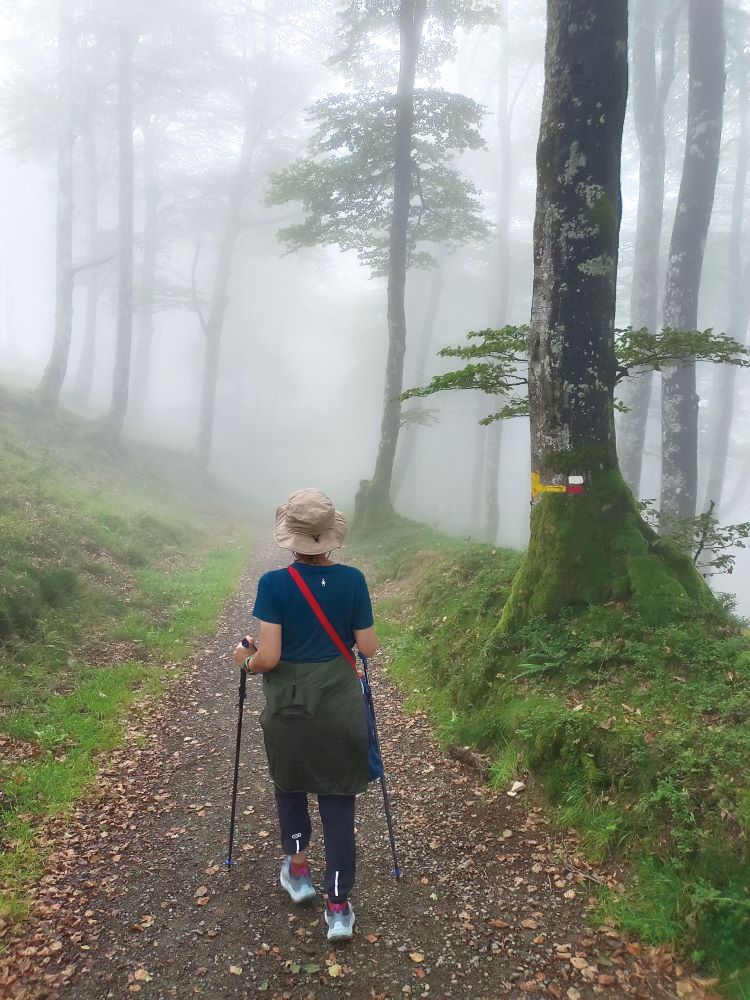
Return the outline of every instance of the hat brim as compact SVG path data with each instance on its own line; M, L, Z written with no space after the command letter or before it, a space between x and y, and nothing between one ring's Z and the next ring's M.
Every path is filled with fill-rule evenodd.
M347 522L344 514L335 510L334 524L324 532L317 536L293 531L287 526L285 517L287 505L277 508L275 520L274 537L278 545L283 548L304 555L316 555L323 554L342 547L347 533Z

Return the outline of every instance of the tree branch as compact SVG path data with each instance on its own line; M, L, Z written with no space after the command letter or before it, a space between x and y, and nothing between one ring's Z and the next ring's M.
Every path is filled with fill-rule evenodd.
M82 264L77 265L72 268L73 276L84 271L107 264L113 261L117 258L117 253L104 258L102 258Z

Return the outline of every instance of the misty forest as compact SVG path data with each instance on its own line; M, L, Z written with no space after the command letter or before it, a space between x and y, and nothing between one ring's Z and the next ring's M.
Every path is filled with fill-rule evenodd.
M750 0L4 0L0 7L0 996L10 1000L220 996L282 1000L541 997L750 998L750 95ZM284 880L283 814L267 740L274 671L267 634L245 659L239 639L259 635L252 614L260 576L303 558L279 538L275 509L303 488L323 490L348 519L346 545L329 558L365 573L380 647L369 670L385 776L358 797L354 940L332 937L333 921L353 913L337 879L318 905L299 907ZM310 870L318 893L335 848L322 801L313 813Z

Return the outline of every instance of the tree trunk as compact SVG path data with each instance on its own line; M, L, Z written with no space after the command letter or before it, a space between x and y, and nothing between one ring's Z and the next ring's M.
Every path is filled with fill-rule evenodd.
M56 254L56 290L55 327L51 354L38 389L38 398L44 405L53 406L57 405L67 370L72 335L74 278L72 257L73 247L73 214L74 210L73 173L74 124L73 119L73 61L74 33L72 0L59 0L58 80L57 199Z
M510 48L508 7L507 2L501 14L500 30L497 119L500 159L500 186L497 219L498 285L492 321L498 329L509 323L510 299L510 234L512 191L512 143L509 80ZM484 439L478 446L485 455L484 486L484 522L481 535L491 544L496 543L500 520L500 499L499 495L500 465L503 429L501 420L486 427L480 426L477 433ZM503 404L498 398L497 409Z
M138 333L136 344L132 385L131 412L136 419L142 417L147 394L150 372L151 350L154 331L154 308L158 246L159 200L160 194L157 170L157 137L155 128L147 122L142 126L143 146L144 220L141 280L138 308Z
M664 326L680 330L696 330L698 325L698 304L705 245L711 218L720 153L725 83L725 38L723 24L723 0L690 0L689 59L689 90L685 156L670 250L665 293ZM694 359L667 368L662 373L662 466L661 511L670 518L695 516L697 496L698 401Z
M750 318L750 261L743 272L743 224L750 159L750 104L748 89L747 57L736 59L739 77L738 81L740 130L732 207L732 217L729 244L729 313L727 334L742 343L746 343ZM712 499L716 505L716 514L720 517L725 483L729 441L731 435L736 389L736 366L724 365L719 367L715 377L714 398L718 412L712 427L709 470L704 509ZM743 52L742 38L737 47Z
M100 289L98 267L90 267L86 280L86 307L84 337L81 355L74 383L74 392L79 402L86 404L90 399L95 365L96 351L97 318ZM86 213L87 247L89 259L95 262L99 253L99 244L98 167L95 128L93 120L90 118L83 132L83 149L86 178Z
M117 113L118 117L118 304L117 327L112 399L108 418L109 430L114 444L119 444L127 410L130 380L133 310L134 153L133 126L133 58L136 44L128 0L120 0Z
M415 359L413 378L413 385L424 385L427 378L427 367L431 344L432 346L435 326L444 287L444 267L441 259L434 271L430 285L425 312L419 338L417 342L417 355ZM413 464L419 430L419 425L415 424L399 435L399 447L394 467L392 493L395 498L401 493L406 476Z
M664 111L675 74L675 37L681 6L674 3L662 26L661 69L657 79L656 52L658 7L653 0L635 0L633 14L632 62L633 66L633 112L639 147L639 195L630 312L630 323L634 329L647 329L653 333L657 328L661 237L663 228L666 150ZM648 371L624 383L622 395L629 412L623 416L618 429L618 453L624 478L635 495L639 496L644 446L654 374Z
M503 421L499 420L483 428L486 434L485 495L485 523L483 527L483 537L490 544L496 544L500 525L500 510L499 487L502 449Z
M221 341L228 301L228 290L235 247L241 230L241 217L254 150L256 128L248 96L245 114L245 125L240 156L231 182L223 232L221 237L208 317L203 327L206 345L200 409L200 422L196 450L196 459L199 466L206 473L210 463L214 427L217 385L220 359Z
M695 608L694 599L709 601L708 590L690 563L663 543L664 559L654 552L655 536L642 522L616 463L613 404L615 379L614 324L620 205L620 154L627 90L627 0L549 0L544 94L537 160L538 191L534 236L535 271L531 323L528 340L532 470L545 485L563 486L571 473L584 476L584 494L543 493L532 511L530 544L503 614L503 627L513 629L534 616L553 616L564 607L603 603L611 599L629 597L648 622Z
M388 282L388 329L389 339L385 383L385 394L379 447L374 474L369 487L363 512L365 529L378 526L392 514L391 491L392 476L400 426L402 406L399 397L403 390L403 373L406 342L405 292L408 253L407 244L412 181L412 162L411 158L414 108L413 99L416 69L427 0L400 0L400 67L396 98L396 116L394 150L394 196L390 235Z
M486 491L487 451L487 427L479 423L487 415L488 407L488 400L486 394L477 391L476 396L476 408L474 450L474 457L471 480L471 488L469 522L472 531L477 538L483 538L486 525L485 513L487 504Z

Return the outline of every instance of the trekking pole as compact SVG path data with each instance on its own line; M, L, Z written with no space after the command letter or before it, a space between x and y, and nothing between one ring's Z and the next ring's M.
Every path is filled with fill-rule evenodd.
M232 858L238 784L242 726L243 718L243 711L246 694L247 670L242 666L240 675L239 696L239 704L236 745L233 784L229 838L228 855L224 866L230 869L233 863ZM245 648L249 648L249 642L243 638L241 643Z
M383 773L380 780L383 795L384 807L390 844L394 867L392 874L397 879L401 878L402 873L398 863L396 846L390 804L385 775L385 767L383 767ZM360 659L363 665L364 673L368 691L368 697L373 723L373 729L378 750L382 755L370 684L366 657L359 653Z

